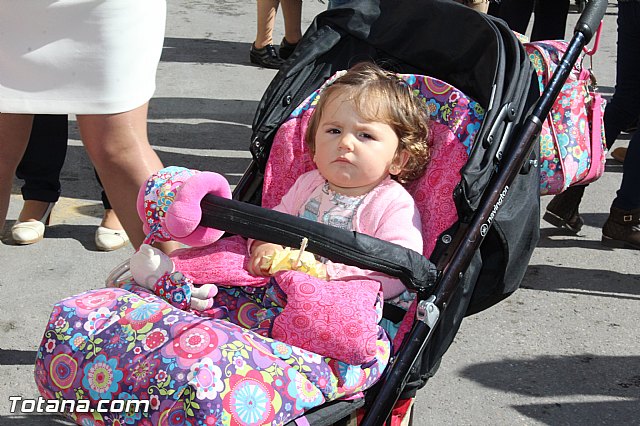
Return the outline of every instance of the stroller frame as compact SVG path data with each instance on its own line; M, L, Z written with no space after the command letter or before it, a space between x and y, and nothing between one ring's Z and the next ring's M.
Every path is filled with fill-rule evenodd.
M494 135L496 126L504 125L508 127L495 155L499 158L499 171L492 176L477 203L477 207L468 225L459 230L449 255L444 256L446 262L435 265L425 258L401 247L360 234L340 230L258 207L238 200L255 200L259 185L247 183L260 174L262 146L254 140L252 148L255 158L234 194L234 200L228 200L208 194L202 202L203 216L201 224L228 232L290 246L296 246L303 237L309 238L309 250L337 262L347 263L399 277L408 287L417 291L418 307L413 326L393 362L387 369L377 386L367 391L368 407L361 425L383 425L407 384L408 378L418 359L432 339L434 331L460 283L475 253L482 243L514 180L521 171L536 166L530 156L544 119L548 114L563 84L585 45L589 43L606 11L607 1L593 0L588 3L578 22L566 53L550 82L521 127L512 129L517 112L511 107L500 109L495 120L484 121L493 124L491 130L483 127L484 135ZM508 144L504 144L512 130L518 131ZM499 29L504 31L504 22L494 19Z

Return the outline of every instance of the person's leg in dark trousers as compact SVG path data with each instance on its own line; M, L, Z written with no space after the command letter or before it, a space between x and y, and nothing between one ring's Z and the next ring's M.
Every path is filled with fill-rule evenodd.
M640 97L640 74L637 69L640 64L640 2L622 1L618 3L618 31L616 83L614 94L605 111L605 132L608 143L612 144L622 130L638 119L640 108L638 101ZM603 228L603 242L609 245L631 247L640 250L640 189L640 133L636 130L630 141L624 162L622 183L612 204L609 216Z
M534 12L535 18L531 36L531 41L547 40L564 39L565 34L567 17L570 4L570 0L536 0L535 10Z
M640 64L640 2L619 2L618 7L618 31L616 77L616 82L614 94L606 108L604 118L606 139L608 147L612 145L622 131L637 121L640 114L640 75L638 71ZM629 145L623 168L623 181L612 206L625 210L632 210L640 207L640 177L639 138L637 130L629 143Z
M636 131L631 138L623 166L623 177L620 188L617 192L617 196L612 203L613 206L625 211L640 210L640 132Z
M640 2L619 2L618 7L618 14L616 79L614 95L607 104L604 119L607 147L611 147L621 132L637 121L640 114L640 75L638 71L640 63L640 19L637 15L640 8Z
M25 181L21 189L24 203L16 223L12 226L11 232L15 244L32 244L41 240L53 206L59 199L61 189L60 180L60 173L66 157L68 133L68 120L67 115L35 115L28 145L21 161L16 170L16 176Z
M525 35L534 6L534 0L503 0L497 5L491 4L488 13L504 20L512 30L517 31L517 32Z
M59 198L61 189L60 178L60 173L66 158L68 134L68 122L67 115L35 115L32 129L27 149L16 171L16 176L25 181L21 189L23 200L34 200L46 202L57 202Z
M101 200L103 204L103 206L105 210L110 210L112 209L111 205L102 185L102 183L98 174L96 170L94 168L94 174L96 178L97 182L101 188Z

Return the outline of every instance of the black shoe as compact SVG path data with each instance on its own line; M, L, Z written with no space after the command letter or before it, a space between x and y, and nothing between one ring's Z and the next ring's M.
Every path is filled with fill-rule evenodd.
M251 63L256 64L265 68L275 69L279 69L283 62L283 61L278 55L275 48L272 44L267 45L260 49L255 48L253 43L250 52L250 59Z
M611 247L640 249L640 209L636 209L631 211L624 211L615 207L611 207L609 216L602 230L602 241L604 245Z
M291 55L295 49L297 47L298 43L290 43L285 39L287 38L283 38L279 48L279 56L284 60L288 59Z
M562 193L555 196L547 206L543 219L549 223L559 228L567 229L577 234L585 223L579 214L578 208L585 190L586 186L575 186L569 188Z

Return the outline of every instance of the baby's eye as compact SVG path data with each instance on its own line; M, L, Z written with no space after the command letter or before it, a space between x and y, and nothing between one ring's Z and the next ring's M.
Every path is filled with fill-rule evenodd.
M374 139L373 135L372 135L368 133L361 133L360 136L361 138L368 139Z
M327 133L332 134L340 134L340 130L336 128L329 128L327 131Z

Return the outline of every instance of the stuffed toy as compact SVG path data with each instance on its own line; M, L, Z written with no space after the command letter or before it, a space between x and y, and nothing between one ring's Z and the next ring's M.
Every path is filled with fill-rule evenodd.
M182 273L174 270L173 263L169 257L161 251L147 244L142 244L138 251L130 258L130 273L137 284L152 291L180 309L191 311L206 311L212 308L214 298L218 291L217 287L213 284L197 285Z
M270 278L250 275L246 268L248 253L246 242L242 237L235 236L219 240L224 232L200 226L201 212L200 202L207 193L230 198L231 192L227 180L217 173L192 170L179 167L168 167L152 175L139 192L137 206L147 237L141 247L131 258L129 264L131 275L137 284L150 290L181 309L187 310L206 311L212 308L217 289L215 283L222 283L226 286L265 286ZM305 252L306 242L304 238L300 251L287 248L267 259L270 274L285 270L296 270L321 279L326 279L322 264L316 260L312 253ZM177 241L192 247L176 250L168 255L150 245L153 241L169 241Z
M163 169L153 174L141 188L138 195L137 210L143 222L143 229L147 235L145 242L130 260L129 265L131 274L137 284L150 290L164 298L176 307L186 310L204 311L211 308L218 288L212 284L198 285L175 269L173 263L167 255L149 245L155 241L175 241L192 246L205 246L216 241L223 235L222 231L200 226L201 214L200 203L205 195L212 194L227 198L231 198L231 191L227 180L217 173L205 172L172 166Z

